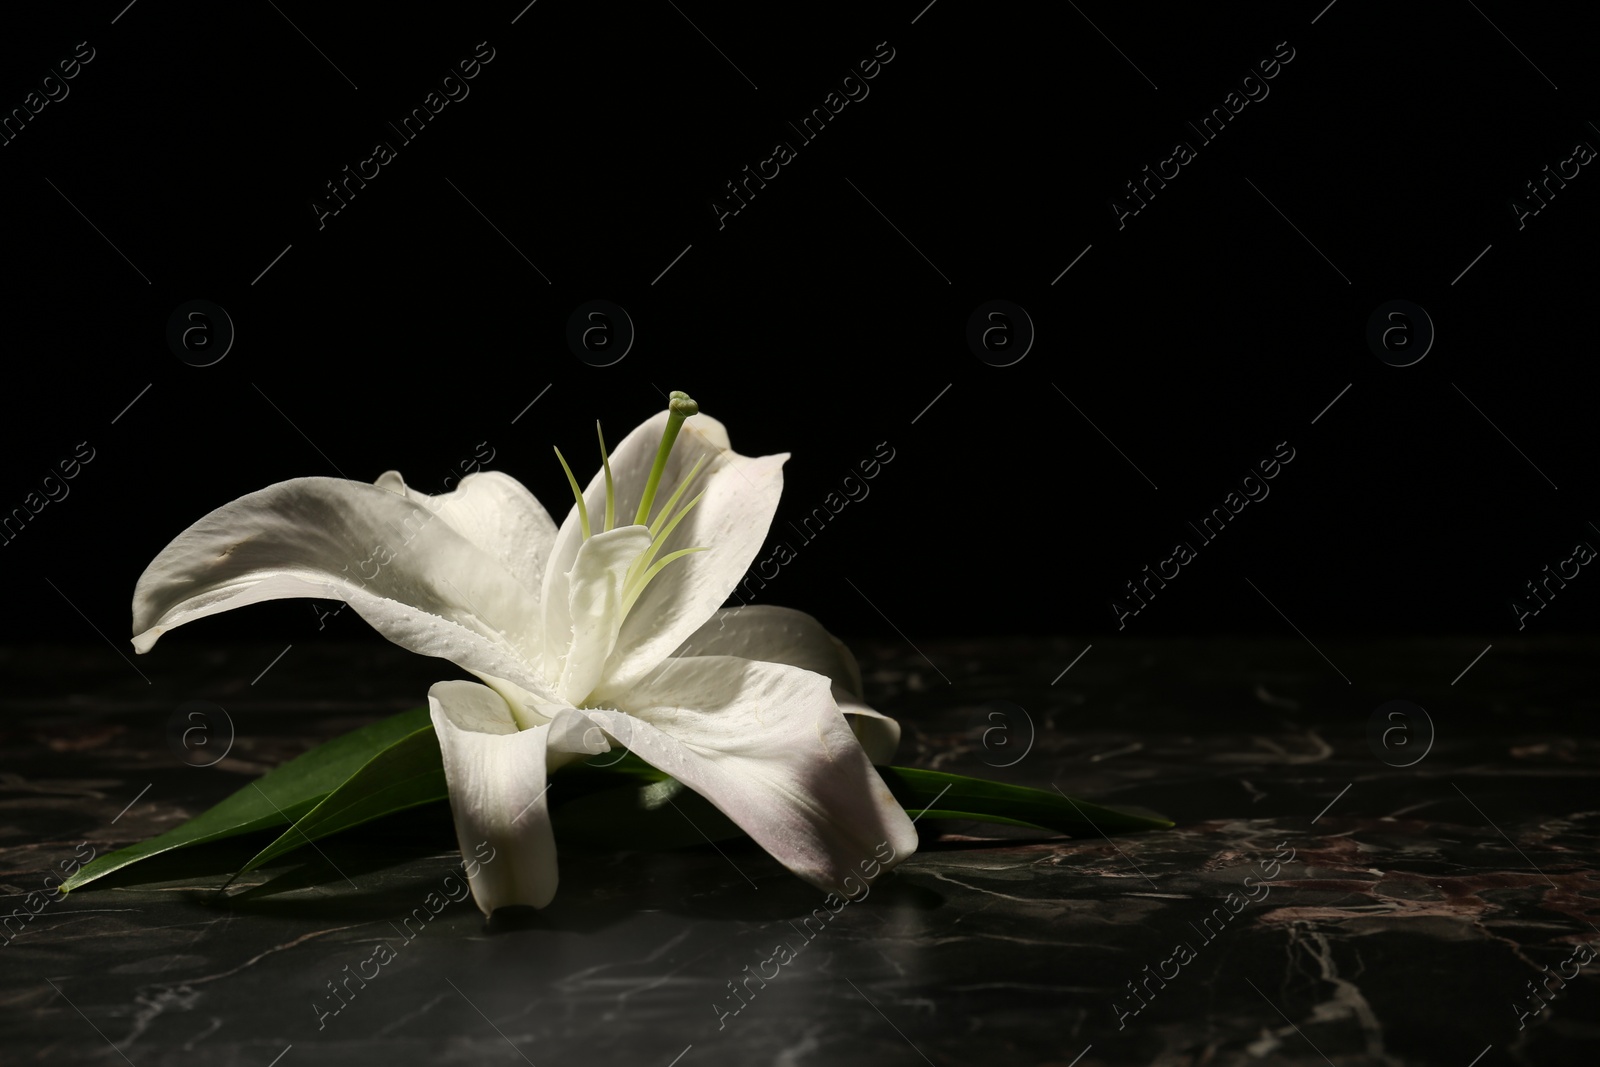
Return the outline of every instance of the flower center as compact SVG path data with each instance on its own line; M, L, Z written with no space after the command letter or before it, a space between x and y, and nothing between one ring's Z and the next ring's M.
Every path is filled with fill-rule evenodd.
M624 581L622 611L624 618L651 581L669 565L683 556L706 550L704 546L679 549L657 559L663 545L683 519L702 500L703 492L679 506L684 493L700 472L708 457L702 456L680 482L652 521L650 515L673 447L685 420L699 412L698 404L684 392L674 390L669 396L668 419L632 525L647 526L652 542L630 565ZM606 501L602 534L616 527L616 494L603 433L598 420L596 426L606 490ZM567 462L557 447L556 454L574 495L584 541L593 535L584 496Z

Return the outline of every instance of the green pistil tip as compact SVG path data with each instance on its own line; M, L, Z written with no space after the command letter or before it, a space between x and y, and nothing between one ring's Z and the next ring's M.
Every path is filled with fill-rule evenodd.
M684 420L699 412L698 404L683 391L673 391L669 397L668 419L649 478L634 519L635 525L646 525L666 463Z

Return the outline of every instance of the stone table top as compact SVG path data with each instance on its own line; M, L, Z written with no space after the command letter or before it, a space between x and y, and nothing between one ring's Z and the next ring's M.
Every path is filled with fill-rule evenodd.
M0 954L4 1063L177 1065L464 1064L814 1065L897 1064L1547 1064L1593 1062L1600 1032L1600 880L1600 746L1594 737L1596 640L1498 642L1468 639L1374 642L1301 642L1005 640L858 647L871 702L906 726L898 762L1037 786L1171 817L1172 831L1074 838L964 824L926 825L918 852L839 911L748 841L665 852L563 855L554 905L486 922L469 900L448 899L461 865L446 812L380 822L289 855L218 890L247 852L226 845L134 869L62 898L43 893L51 870L168 830L293 755L365 722L422 704L428 685L459 671L385 645L305 642L290 647L167 642L132 668L107 648L3 648L0 885L8 918ZM170 743L190 701L209 701L214 763L203 767Z

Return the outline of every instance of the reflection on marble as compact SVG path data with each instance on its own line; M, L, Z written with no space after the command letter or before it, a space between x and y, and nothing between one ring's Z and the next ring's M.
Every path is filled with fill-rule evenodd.
M7 678L0 763L0 903L13 918L0 945L0 1045L8 1062L252 1065L353 1064L905 1064L1473 1064L1593 1062L1600 1029L1597 743L1592 734L1594 641L1501 642L1454 687L1449 684L1482 642L1322 645L1352 686L1302 643L1166 641L1097 646L1062 676L1082 641L924 644L950 686L913 649L862 648L871 698L907 725L900 762L998 778L1161 812L1180 824L1166 833L1072 839L970 826L927 827L920 851L825 923L804 923L823 898L749 844L619 856L566 850L556 904L542 912L501 913L491 925L448 887L460 864L447 814L364 828L218 888L249 848L220 848L146 866L59 900L41 892L64 862L160 833L318 740L411 705L454 668L377 644L298 643L257 686L249 682L283 648L180 645L139 661L149 686L106 648L0 650ZM1372 710L1400 697L1426 708L1437 734L1425 758L1404 769L1381 760L1367 740ZM172 711L195 699L225 708L237 733L226 759L189 767L166 743Z

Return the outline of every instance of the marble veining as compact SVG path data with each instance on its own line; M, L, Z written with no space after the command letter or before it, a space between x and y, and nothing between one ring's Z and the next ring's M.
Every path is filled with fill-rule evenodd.
M314 852L293 853L219 891L248 848L158 862L40 907L42 879L84 841L101 853L173 826L315 742L413 705L446 667L379 645L307 645L275 669L270 694L239 683L278 648L216 648L145 686L105 649L0 650L12 686L0 700L0 908L37 911L6 926L0 953L0 1040L4 1061L231 1067L509 1063L774 1064L790 1067L897 1064L1456 1065L1591 1063L1600 1034L1600 966L1583 955L1600 944L1600 753L1586 681L1595 642L1497 642L1495 666L1448 684L1481 642L1346 643L1333 655L1363 686L1355 693L1288 642L1151 641L1099 648L1051 687L1082 642L982 641L923 646L953 684L902 645L861 647L870 698L906 725L900 762L1068 791L1107 804L1156 809L1179 822L1170 832L1078 839L974 824L925 826L920 849L765 978L749 977L821 898L750 844L621 855L563 853L561 891L551 909L482 918L469 902L449 902L319 1028L331 981L396 937L395 926L459 865L447 815L376 826L322 844L337 873ZM163 727L173 708L198 697L225 703L237 733L229 757L206 769L187 766L168 749ZM1428 757L1409 769L1387 765L1368 747L1368 715L1398 693L1428 708L1439 731ZM991 748L992 712L1024 710L1035 730L1025 754Z

